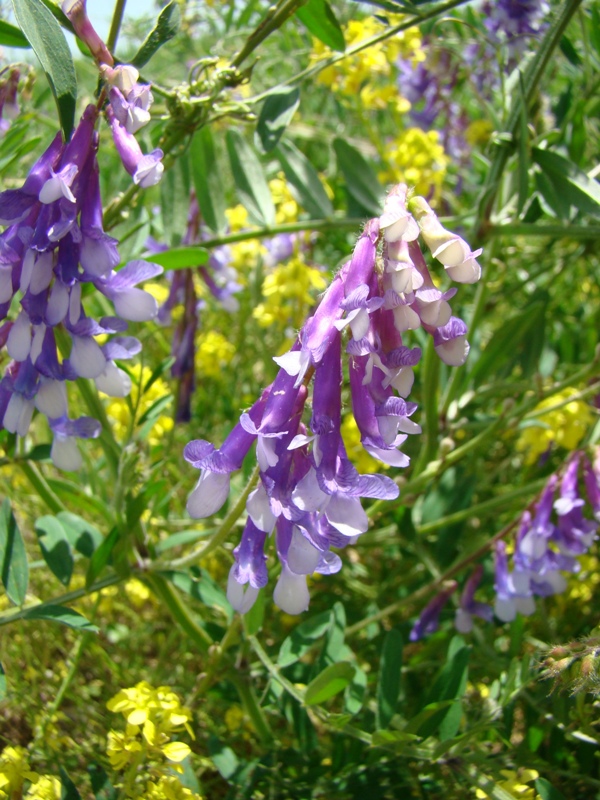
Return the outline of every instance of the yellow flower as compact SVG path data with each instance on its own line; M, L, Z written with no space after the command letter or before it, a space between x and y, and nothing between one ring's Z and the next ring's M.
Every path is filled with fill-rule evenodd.
M277 265L263 280L262 293L265 300L254 309L253 314L263 328L277 323L280 327L290 326L296 328L301 325L307 311L314 302L314 293L325 290L326 284L325 278L319 270L306 264L301 258L296 256L284 264Z
M248 212L246 208L240 204L236 206L225 210L225 215L229 224L230 231L234 233L247 228L250 227L249 222Z
M135 730L136 726L128 726L128 730L124 732L110 730L108 734L107 745L107 754L113 769L120 771L126 769L142 750L142 744L137 738Z
M141 796L142 800L202 800L202 797L183 786L177 778L173 776L161 776L158 782L147 782L145 793Z
M195 364L201 379L205 377L217 379L222 377L223 370L231 361L235 355L236 349L234 345L224 336L220 333L214 330L210 330L201 333L197 341L195 360Z
M25 748L17 746L18 747L6 746L0 756L0 792L4 793L4 796L18 796L21 794L24 781L27 780L34 783L38 780L39 775L29 769L28 760L28 752Z
M405 131L388 147L387 158L388 169L379 176L384 182L395 183L402 181L415 189L416 193L427 195L432 188L438 193L444 181L449 160L439 139L438 131L424 131L419 128L410 128Z
M373 458L369 455L362 445L360 438L360 432L354 417L351 413L343 415L341 429L342 437L349 459L360 473L371 473L379 471L387 466Z
M534 413L548 409L552 409L545 413L534 417L521 432L516 444L517 450L525 453L525 464L531 465L554 444L571 451L576 449L595 419L595 415L588 404L581 400L566 401L579 391L573 387L567 387L562 391L543 400L534 408Z
M537 779L540 775L536 770L520 768L516 771L512 770L502 770L501 773L505 778L497 785L519 800L541 800L540 796L533 787L528 786L527 784ZM492 797L481 789L477 787L476 792L477 800L486 800Z
M61 783L59 779L53 776L42 776L28 791L25 796L26 800L60 800L62 793Z

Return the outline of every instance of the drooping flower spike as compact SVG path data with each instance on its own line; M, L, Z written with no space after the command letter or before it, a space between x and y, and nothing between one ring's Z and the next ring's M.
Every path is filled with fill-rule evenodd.
M125 320L140 321L152 319L158 311L155 299L135 285L161 273L162 267L139 261L130 262L119 272L113 271L120 261L116 240L104 233L97 163L98 135L95 130L99 110L90 104L67 144L58 135L32 168L22 187L0 193L0 220L9 227L0 236L0 321L5 320L0 339L11 360L0 383L0 427L26 437L35 408L47 417L53 440L51 458L59 468L77 471L82 462L74 439L97 437L101 424L90 418L69 419L66 383L80 377L95 380L98 389L112 396L124 397L132 387L129 377L114 361L132 358L142 347L135 338L121 335L128 328ZM87 316L82 301L82 287L90 284L111 301L117 315L96 321ZM14 296L20 296L20 310L14 319L7 319ZM69 348L58 357L57 330ZM95 337L117 334L101 345Z
M451 316L449 302L456 290L441 292L435 286L417 242L420 232L431 229L434 213L421 197L407 202L407 186L399 185L389 193L382 216L367 222L350 259L333 280L313 314L306 320L291 351L274 359L280 368L276 379L234 429L219 451L203 439L189 443L183 456L203 472L188 502L188 510L193 517L204 517L217 512L228 498L230 473L239 468L255 441L261 482L247 500L248 521L229 578L228 596L236 611L247 612L266 580L264 548L273 530L281 571L274 593L274 601L284 611L295 614L307 609L309 600L306 577L313 572L328 574L338 571L342 562L332 550L354 542L369 526L360 498L395 499L400 492L392 479L379 474L361 475L349 461L341 434L341 395L344 372L343 349L347 352L352 409L366 452L388 465L407 467L409 459L399 449L408 436L420 433L420 426L411 418L418 406L404 399L409 396L421 350L405 345L406 332L421 327L434 338L435 350L447 364L463 364L468 352L465 323ZM462 239L440 227L435 229L435 252L450 278L469 283L479 274L476 256ZM303 417L308 397L313 401L310 422Z

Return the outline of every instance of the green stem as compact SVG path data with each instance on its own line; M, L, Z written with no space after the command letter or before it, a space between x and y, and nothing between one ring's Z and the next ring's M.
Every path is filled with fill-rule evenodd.
M161 564L159 569L180 569L193 564L203 559L211 552L220 546L227 538L230 532L240 517L244 512L247 498L256 485L259 475L259 467L256 466L245 488L215 533L209 541L193 550L186 555L172 561L167 565Z
M498 145L497 153L489 169L479 205L479 222L476 228L475 240L479 241L486 237L489 220L505 166L514 146L514 139L521 120L523 101L528 109L535 96L539 84L546 71L553 52L558 45L569 22L583 0L566 0L543 39L534 57L527 67L523 75L523 93L515 93L510 113L505 128L508 140Z
M48 606L66 605L83 597L93 594L98 591L109 586L116 584L124 580L124 576L113 574L102 579L94 583L88 588L83 587L64 594L35 606L38 611ZM16 611L10 609L6 611L0 612L0 626L8 624L23 618L28 614L26 613L32 609L31 605Z
M30 461L22 460L18 459L16 462L30 483L49 509L55 514L65 510L65 506L50 487L41 473L35 465Z
M465 4L468 0L451 0L447 3L437 6L426 13L412 15L397 25L389 27L381 33L363 41L341 53L333 55L304 70L287 80L245 101L248 105L257 103L276 90L285 86L299 83L306 78L311 76L344 59L371 47L401 32L433 18L440 16L461 5Z
M237 690L244 707L250 718L255 729L264 745L271 745L274 737L266 719L264 712L258 702L256 695L252 686L247 680L245 676L236 676L231 678Z
M546 479L541 479L513 491L504 493L491 499L453 513L431 522L416 526L417 533L420 535L426 535L443 528L474 517L488 513L498 508L505 509L507 505L524 496L529 496L534 492L538 491L546 484Z
M423 365L423 386L422 395L424 399L425 423L425 443L421 447L418 460L415 466L415 475L419 474L435 457L438 447L439 421L438 403L440 360L435 351L433 339L430 337L426 347Z
M111 25L106 44L109 51L114 55L114 51L122 22L126 4L126 0L116 0L115 7L112 18Z
M235 243L255 239L260 239L273 236L277 234L307 231L323 231L339 229L360 229L364 223L364 219L345 217L341 218L312 220L304 220L272 226L245 230L215 238L204 240L201 246L210 249L222 245Z
M174 620L181 628L198 646L205 654L214 643L209 635L194 619L189 609L173 586L164 578L154 572L145 576L146 581L166 606Z
M105 408L99 397L98 393L91 381L82 378L77 381L77 387L91 415L101 423L102 430L98 440L104 452L107 462L112 473L116 479L119 469L120 451L119 447L112 433L112 427L106 413Z
M598 241L600 237L600 225L546 224L513 223L515 224L491 225L487 230L488 237L510 236L547 237L559 239L592 240Z
M248 640L255 653L272 678L277 682L296 700L303 705L304 699L303 694L286 678L282 676L279 669L272 661L255 636L249 636Z
M282 26L285 21L302 5L307 1L305 0L281 0L278 4L269 8L266 15L253 32L249 36L242 49L232 60L231 65L238 68L248 57L269 35Z

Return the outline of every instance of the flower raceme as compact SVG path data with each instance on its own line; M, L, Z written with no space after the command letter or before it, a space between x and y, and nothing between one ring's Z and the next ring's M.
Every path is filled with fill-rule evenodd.
M0 237L0 345L5 347L11 360L0 383L0 427L26 437L35 408L46 417L53 435L51 458L63 470L77 470L82 461L74 439L99 436L101 423L90 417L68 418L66 383L81 377L94 380L99 390L115 398L128 395L132 381L114 361L131 358L142 349L134 337L118 335L100 346L95 337L107 334L121 334L128 328L125 320L142 321L152 319L158 311L156 300L136 285L162 273L162 267L143 261L132 261L116 273L120 259L116 240L104 233L97 158L98 138L95 128L99 113L96 107L89 104L69 142L63 144L59 133L34 165L21 188L0 192L0 222L8 227ZM89 284L113 303L116 315L96 320L87 317L82 301L82 289ZM20 308L15 319L8 318L15 297L20 296Z
M219 450L205 440L194 440L185 447L184 457L202 473L186 505L191 517L202 518L218 512L228 498L231 473L239 469L254 444L261 480L246 502L248 517L229 577L228 598L237 612L247 612L268 580L264 546L273 531L281 572L274 591L274 602L286 613L297 614L309 607L307 576L313 573L330 574L339 571L342 561L330 548L343 548L367 530L368 522L360 498L395 499L400 492L391 478L378 474L360 474L349 461L341 432L343 369L342 350L347 356L352 410L365 451L388 466L406 467L410 460L399 449L408 436L420 433L420 426L411 418L418 406L408 400L421 350L403 343L408 331L421 327L432 336L437 354L447 365L462 365L468 354L465 323L452 315L449 302L457 289L443 290L436 288L418 243L420 234L453 281L474 283L480 276L477 256L461 237L445 230L423 198L407 199L407 186L400 184L389 193L382 216L367 222L351 257L330 284L313 314L307 319L289 353L274 359L280 368L275 379L233 429ZM312 381L312 415L308 426L304 416Z

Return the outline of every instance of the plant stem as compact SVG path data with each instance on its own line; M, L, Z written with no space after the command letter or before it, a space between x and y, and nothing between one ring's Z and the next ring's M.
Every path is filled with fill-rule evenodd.
M258 480L260 467L256 466L251 475L245 488L215 533L208 542L196 548L186 555L172 561L165 565L160 565L160 569L180 569L200 561L224 542L237 521L244 512L246 501L250 493L254 488Z
M232 60L231 65L238 68L258 46L273 32L282 26L283 24L306 0L281 0L278 4L269 8L266 15L256 28L250 35L241 50Z
M156 573L145 575L146 581L155 593L163 602L176 622L181 628L199 647L205 654L214 643L209 635L193 618L188 608L174 587L163 577Z
M245 676L236 676L231 678L237 690L244 707L250 718L255 729L264 745L270 745L273 741L273 734L268 724L263 710L259 704L256 695L252 686L247 680Z
M111 25L106 44L109 51L113 54L116 44L124 14L126 2L128 0L116 0L115 7L112 18Z
M333 219L305 220L277 225L240 231L235 233L202 241L201 246L210 249L221 245L230 244L255 239L260 239L273 236L282 233L289 233L307 231L313 232L340 229L348 229L353 230L361 228L365 220L361 218L342 217Z
M38 609L42 609L47 606L66 605L79 599L82 597L90 595L102 589L120 582L124 580L124 576L113 574L102 579L94 583L87 589L84 587L64 594L35 606ZM10 609L6 611L0 612L0 626L8 624L23 618L32 607L31 605L16 611Z
M50 487L36 465L29 461L19 459L16 462L40 497L51 511L55 514L65 510L64 505Z

